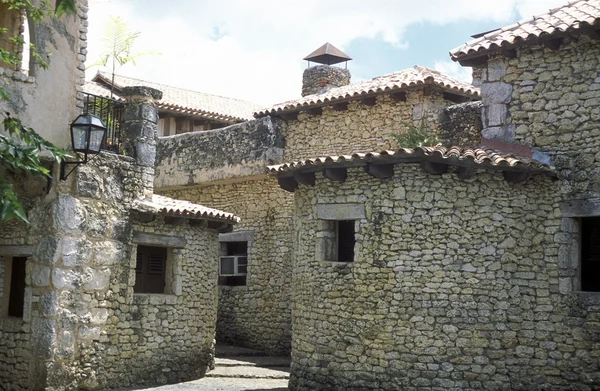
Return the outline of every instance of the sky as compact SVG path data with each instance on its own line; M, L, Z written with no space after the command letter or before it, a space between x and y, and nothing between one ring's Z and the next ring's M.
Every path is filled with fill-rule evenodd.
M565 4L565 0L246 0L89 0L88 55L87 66L96 62L106 50L102 48L101 35L112 17L121 17L133 32L140 32L133 46L133 53L148 53L117 69L117 74L212 94L247 100L267 106L300 97L302 73L308 64L301 59L328 41L354 59L346 64L352 75L352 83L395 72L417 65L427 66L463 80L470 81L470 68L461 67L450 59L448 52L470 40L471 35L509 25ZM86 69L88 80L99 70L109 70L98 66Z

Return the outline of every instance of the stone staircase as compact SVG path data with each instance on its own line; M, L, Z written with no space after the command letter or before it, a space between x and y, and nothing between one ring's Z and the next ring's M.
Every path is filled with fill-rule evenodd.
M264 381L266 386L272 386L264 389L275 390L287 390L287 382L289 378L290 366L290 357L269 356L255 350L227 345L217 345L215 357L215 368L206 374L206 378L215 379L246 379L247 384Z

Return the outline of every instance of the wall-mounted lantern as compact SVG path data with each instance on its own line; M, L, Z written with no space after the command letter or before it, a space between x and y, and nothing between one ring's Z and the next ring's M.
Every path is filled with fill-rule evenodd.
M81 161L68 162L63 160L61 163L61 170L60 179L64 180L74 171L77 166L88 162L88 154L99 154L106 135L106 127L99 117L91 114L83 114L78 116L70 126L73 151L84 154L84 159ZM67 173L65 173L66 164L74 164L75 166Z

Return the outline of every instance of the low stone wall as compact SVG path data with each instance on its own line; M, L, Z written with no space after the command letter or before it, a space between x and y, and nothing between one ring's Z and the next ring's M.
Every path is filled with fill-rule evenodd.
M220 286L217 326L217 341L230 343L253 348L272 354L289 354L291 347L291 275L292 250L291 243L292 195L280 189L275 178L271 177L262 180L244 181L234 183L182 189L164 193L170 197L187 200L234 213L242 221L234 226L234 232L251 232L252 240L248 247L248 273L245 286Z
M293 323L291 390L394 390L403 389L420 390L443 389L488 390L596 389L600 387L600 342L598 338L599 307L581 302L577 293L563 288L558 265L574 262L575 254L560 251L561 244L568 238L561 234L560 183L544 177L535 177L517 186L504 181L500 173L480 171L470 180L460 180L453 171L439 176L427 175L418 166L397 164L392 180L379 180L365 174L361 168L349 168L347 181L343 183L330 182L317 173L316 187L301 186L295 193ZM319 205L358 203L364 206L364 217L356 221L355 262L339 264L319 261L316 250L326 235L326 221L317 219Z
M481 145L482 118L481 120L482 102L468 102L451 106L444 109L441 115L440 124L440 138L443 144L448 146L477 147Z
M159 138L157 149L156 176L155 187L159 189L192 185L218 181L224 181L247 177L264 176L265 171L264 167L271 162L280 162L282 157L283 140L281 136L281 121L267 117L216 130L193 132L167 137Z

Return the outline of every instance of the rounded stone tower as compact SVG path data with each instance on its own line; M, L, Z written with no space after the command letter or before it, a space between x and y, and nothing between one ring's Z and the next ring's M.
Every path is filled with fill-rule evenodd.
M329 43L326 43L303 59L309 61L309 67L303 72L302 96L322 93L332 88L343 86L350 84L351 75L348 69L338 67L331 65L343 62L347 63L351 58ZM310 62L315 62L323 65L310 66Z

